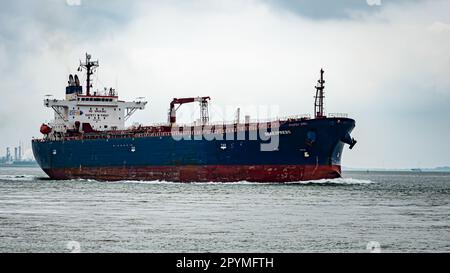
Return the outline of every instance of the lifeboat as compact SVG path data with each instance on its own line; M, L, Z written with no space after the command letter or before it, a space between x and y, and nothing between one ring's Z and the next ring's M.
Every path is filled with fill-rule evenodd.
M42 124L40 128L40 132L45 135L48 135L52 130L53 129L46 124Z

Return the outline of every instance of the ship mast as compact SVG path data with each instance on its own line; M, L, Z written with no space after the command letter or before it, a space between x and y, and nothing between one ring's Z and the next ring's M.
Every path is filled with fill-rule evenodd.
M203 97L200 101L200 111L201 121L203 125L207 124L209 123L209 119L208 102L208 97L204 98Z
M90 96L90 89L92 86L91 81L91 77L95 71L95 69L99 67L99 63L97 59L97 61L91 61L91 55L87 53L86 54L86 59L84 63L80 61L80 66L78 70L81 71L81 69L86 69L86 95L89 96Z
M324 88L325 88L324 84L325 82L323 78L324 70L322 69L321 68L320 73L321 73L320 78L318 81L318 85L314 87L316 88L315 105L314 110L315 118L320 118L325 117L324 112L324 101L323 103L324 95Z

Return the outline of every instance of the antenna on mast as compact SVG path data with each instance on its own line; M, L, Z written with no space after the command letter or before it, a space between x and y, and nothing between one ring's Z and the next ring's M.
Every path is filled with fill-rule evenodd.
M99 66L99 64L98 60L96 61L91 61L91 55L87 53L86 54L86 59L84 63L80 61L80 66L78 70L81 71L81 69L86 69L86 95L89 96L90 96L90 89L92 86L91 81L91 77L95 71Z
M321 73L320 78L318 81L318 86L315 86L316 89L315 104L314 110L315 118L320 118L325 117L324 112L324 101L323 103L324 95L324 90L325 86L324 85L325 81L323 79L324 70L322 69L321 68L320 73Z

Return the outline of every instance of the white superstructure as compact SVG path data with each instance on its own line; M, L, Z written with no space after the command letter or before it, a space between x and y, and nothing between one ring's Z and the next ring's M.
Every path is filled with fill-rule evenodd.
M68 85L66 88L66 97L62 100L47 98L43 101L45 106L53 109L55 113L55 119L48 125L53 132L62 133L66 133L68 130L81 132L92 131L100 131L121 130L125 129L125 122L135 111L144 109L147 102L140 100L129 102L119 100L116 92L113 88L107 89L105 88L103 92L94 92L91 94L90 90L92 86L90 82L90 77L98 66L98 61L90 61L91 56L86 53L86 63L80 63L79 72L83 68L87 70L86 91L84 95L77 76L70 75Z

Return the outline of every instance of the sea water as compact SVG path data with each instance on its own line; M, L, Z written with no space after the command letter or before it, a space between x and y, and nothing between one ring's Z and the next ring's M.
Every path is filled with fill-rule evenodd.
M87 180L52 181L38 168L12 168L0 168L0 252L241 252L367 252L375 249L382 252L450 252L450 173L418 172L344 172L343 178L282 184L262 184L245 182L233 183L176 183L153 181L148 182L138 181L103 182Z

